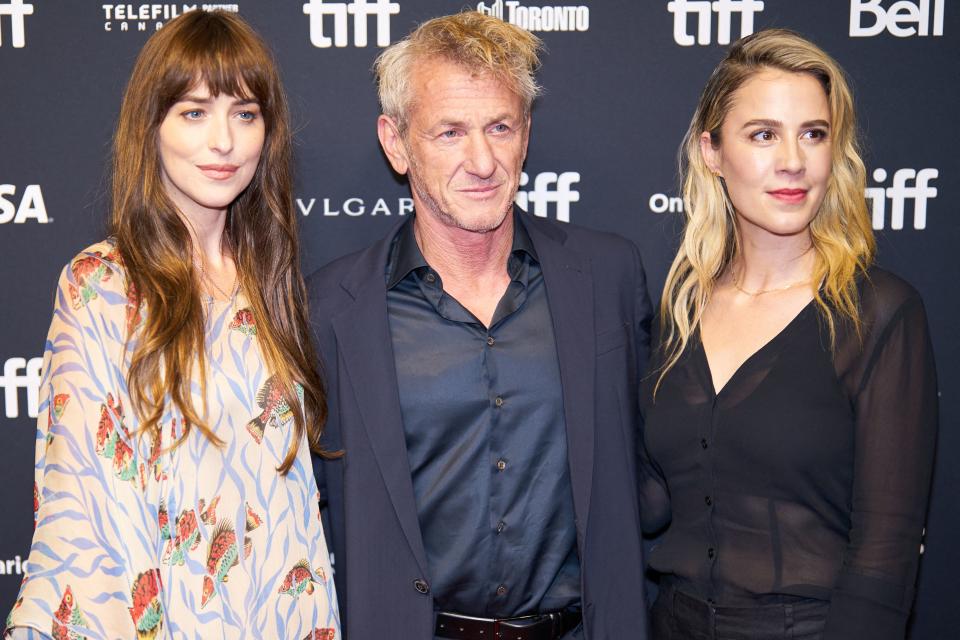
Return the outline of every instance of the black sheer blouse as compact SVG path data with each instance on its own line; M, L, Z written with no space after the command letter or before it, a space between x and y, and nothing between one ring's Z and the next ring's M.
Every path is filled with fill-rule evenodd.
M669 524L649 560L654 570L677 577L682 591L725 605L750 605L787 594L831 601L825 640L902 639L912 602L933 461L937 423L936 376L924 309L918 294L900 278L875 268L860 286L863 335L839 322L835 347L831 350L828 331L814 303L810 303L782 331L748 359L716 395L701 342L694 338L678 363L666 374L654 400L651 396L657 373L647 376L644 400L646 451L641 451L644 527L651 531Z

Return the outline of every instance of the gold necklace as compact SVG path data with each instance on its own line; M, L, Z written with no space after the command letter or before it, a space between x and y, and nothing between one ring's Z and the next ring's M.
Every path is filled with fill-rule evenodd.
M740 286L739 275L735 271L734 275L733 282L735 288L742 293L752 297L757 297L765 294L785 291L804 284L809 284L810 280L805 280L797 281L778 287L767 289L762 289L755 291L750 291L746 290Z

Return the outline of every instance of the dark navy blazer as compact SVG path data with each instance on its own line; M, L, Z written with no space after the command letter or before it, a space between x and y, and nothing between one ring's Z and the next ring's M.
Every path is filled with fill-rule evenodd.
M585 637L591 640L644 639L647 624L636 478L636 441L639 429L639 383L648 355L651 311L643 269L636 246L621 237L525 215L518 217L529 233L541 261L559 358L578 551L580 556ZM344 450L344 457L332 460L313 459L322 498L329 508L328 537L335 562L335 579L346 640L426 640L434 636L434 609L406 449L387 313L385 269L396 226L388 236L365 250L335 260L309 277L310 313L327 387L329 411L323 442L327 450Z

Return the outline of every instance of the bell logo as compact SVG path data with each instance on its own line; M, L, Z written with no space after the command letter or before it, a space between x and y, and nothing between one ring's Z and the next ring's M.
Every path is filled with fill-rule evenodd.
M905 205L907 200L914 200L913 228L919 230L926 229L927 201L936 197L938 190L929 183L940 175L937 169L929 168L918 170L904 168L894 172L891 186L885 188L881 186L866 188L866 195L871 201L872 227L876 230L882 230L885 226L887 200L891 201L890 214L890 230L901 230L904 226ZM888 175L886 169L878 168L873 173L874 180L879 183L886 181ZM912 180L913 185L908 186Z
M11 27L11 43L14 48L21 48L25 47L25 16L33 14L33 4L24 4L22 0L8 0L5 2L0 2L0 17L9 15ZM2 31L2 19L0 19L0 46L3 46Z
M556 204L556 220L563 222L570 222L570 204L579 201L580 195L578 191L571 190L571 185L580 181L580 174L576 172L566 172L559 174L552 172L544 172L536 175L533 181L533 191L518 191L515 198L516 204L534 215L544 218L548 216L548 204L552 203ZM523 187L529 184L530 178L526 172L522 172L519 185Z
M368 16L376 16L376 43L378 47L387 47L390 43L390 16L398 14L400 10L399 3L388 0L354 0L350 2L324 2L324 0L310 0L303 5L303 12L310 17L310 41L316 48L343 47L348 46L348 14L353 15L353 44L357 47L366 47L368 43ZM324 32L326 16L333 16L333 38L328 37Z
M931 17L931 0L918 0L914 2L907 0L899 0L890 5L888 9L884 9L880 0L851 0L850 11L850 27L849 36L854 37L870 37L878 35L885 30L896 37L904 38L914 36L942 36L944 24L944 0L933 0L933 12Z
M38 357L31 358L29 362L21 357L14 357L6 360L3 367L3 372L0 376L0 387L2 387L5 406L5 417L10 418L17 418L19 414L19 404L18 389L26 388L27 406L28 417L36 418L38 414L38 400L41 375L42 358ZM23 374L17 373L22 370L26 370Z
M752 34L754 29L754 14L764 10L764 2L757 0L688 0L671 0L667 5L667 10L674 15L674 38L676 43L682 46L705 45L711 44L712 14L717 13L717 43L723 45L731 43L731 18L734 13L740 14L740 38ZM687 32L689 13L696 13L696 38Z
M12 222L16 224L25 222L31 219L43 224L50 222L48 216L39 184L27 185L17 206L8 197L16 196L16 187L11 184L0 184L0 224Z

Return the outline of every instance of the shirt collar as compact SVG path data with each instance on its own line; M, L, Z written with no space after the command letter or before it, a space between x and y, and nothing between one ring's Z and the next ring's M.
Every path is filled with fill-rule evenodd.
M387 290L391 289L395 286L412 272L429 266L422 254L417 243L414 232L414 222L415 216L411 216L407 223L402 226L393 241L388 260L386 271ZM508 269L512 276L514 271L513 264L515 259L522 259L522 253L528 254L535 262L539 262L538 255L528 232L522 222L519 212L515 206L512 214L514 218L514 230L511 254L508 260Z

